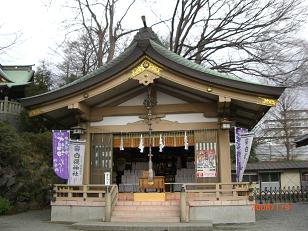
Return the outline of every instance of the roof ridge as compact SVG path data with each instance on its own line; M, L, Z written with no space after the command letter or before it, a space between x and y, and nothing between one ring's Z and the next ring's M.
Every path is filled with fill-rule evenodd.
M76 84L78 84L94 77L102 73L107 70L115 64L122 60L125 55L129 53L136 47L136 43L135 43L133 44L132 44L123 51L120 55L113 59L109 62L106 63L100 67L77 79L72 82L66 84L60 87L40 94L27 97L26 96L27 99L34 98L41 96L61 90L66 89L64 88L70 87Z
M6 74L2 69L1 67L3 66L0 66L0 76L4 79L10 83L14 83L13 82Z

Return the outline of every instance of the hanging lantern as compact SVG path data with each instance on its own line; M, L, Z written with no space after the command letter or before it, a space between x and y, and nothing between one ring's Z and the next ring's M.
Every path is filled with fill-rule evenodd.
M143 153L144 149L144 142L142 134L141 133L139 147L138 148L140 149L140 153Z
M185 130L184 139L184 149L187 150L189 149L189 146L188 139L186 131Z
M121 132L120 146L120 151L123 151L124 149L124 143L122 134Z
M160 134L159 145L159 152L162 152L164 147L165 146L163 141L162 134Z

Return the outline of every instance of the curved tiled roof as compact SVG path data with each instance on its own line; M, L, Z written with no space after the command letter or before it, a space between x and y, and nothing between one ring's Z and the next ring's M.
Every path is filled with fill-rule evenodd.
M195 63L184 58L179 55L172 52L165 48L151 28L141 28L134 38L134 39L127 49L115 59L92 72L71 83L66 85L61 88L39 95L20 100L25 107L35 105L66 96L86 89L94 85L102 82L111 78L118 73L124 70L128 67L133 64L139 59L144 56L148 56L156 62L179 73L181 73L190 78L198 80L214 86L221 86L268 96L275 98L278 98L285 88L267 86L241 80L235 77L217 72Z
M308 161L259 161L261 162L251 163L247 163L246 169L244 170L274 170L293 169L308 169ZM233 165L231 170L235 170L235 165Z

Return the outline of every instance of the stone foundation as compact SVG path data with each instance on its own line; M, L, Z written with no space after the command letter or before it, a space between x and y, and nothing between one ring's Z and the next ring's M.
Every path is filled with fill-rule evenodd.
M256 221L255 217L254 202L240 200L238 201L196 201L190 202L189 217L189 221L191 222L210 221L214 224L240 223L250 223Z
M94 220L97 221L104 221L105 217L105 203L103 202L93 202L73 201L56 201L58 202L53 202L51 205L51 221L54 222L77 222Z

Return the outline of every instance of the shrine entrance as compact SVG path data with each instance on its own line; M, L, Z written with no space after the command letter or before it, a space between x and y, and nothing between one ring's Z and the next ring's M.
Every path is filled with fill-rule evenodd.
M155 189L147 189L145 190L140 188L139 181L144 175L149 168L148 148L145 148L143 153L140 153L140 149L136 148L128 148L122 151L118 148L115 148L113 155L114 165L113 169L114 181L119 187L119 192L135 192L144 191L148 192L165 191L167 192L180 191L181 185L176 183L184 183L195 182L195 166L194 161L195 157L194 146L190 146L187 151L182 147L165 147L161 153L158 147L152 148L153 158L152 157L153 164L154 176L163 177L163 181L165 184L163 188Z
M185 131L153 132L152 138L152 157L154 176L161 177L159 187L147 188L143 188L140 182L141 178L147 179L146 173L149 169L149 136L145 133L140 133L136 132L132 133L96 134L91 134L91 184L104 184L104 172L111 172L112 184L117 184L119 188L119 192L180 192L183 183L208 182L214 183L219 181L218 166L218 157L216 154L217 131L214 129L202 129L204 130ZM211 172L204 176L200 175L200 160L203 159L199 155L201 151L214 150L214 154L211 158ZM201 166L202 168L209 167L210 159L206 164Z

